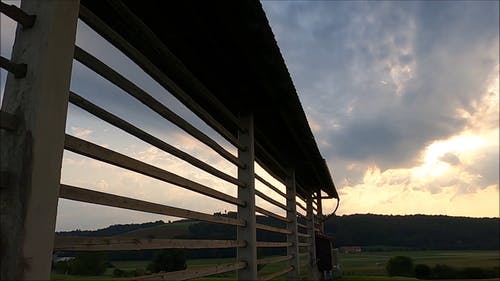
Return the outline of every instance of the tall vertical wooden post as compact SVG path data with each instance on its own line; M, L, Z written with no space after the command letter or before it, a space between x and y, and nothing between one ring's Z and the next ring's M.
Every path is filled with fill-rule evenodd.
M317 216L320 221L319 224L319 228L321 232L324 232L323 214L322 206L321 191L318 191L317 196Z
M246 185L238 189L238 198L246 202L246 207L238 206L238 218L246 220L246 226L238 226L237 231L237 239L246 241L246 247L237 249L237 260L248 264L245 268L238 270L238 280L257 280L257 266L256 262L257 258L256 239L256 226L255 203L255 185L254 162L255 158L254 153L254 139L253 118L251 114L240 116L241 127L246 131L239 131L238 138L241 145L247 149L238 151L238 157L241 162L245 164L246 168L238 168L238 179Z
M27 65L27 75L23 78L15 78L13 74L8 74L2 107L2 111L14 114L19 121L19 127L13 132L1 131L1 175L9 175L9 180L1 190L1 280L50 280L50 273L59 190L61 166L64 143L66 116L79 5L79 0L66 0L64 1L23 1L20 8L29 14L36 15L35 25L28 29L24 29L18 26L11 60L15 63L23 63Z
M287 242L292 242L291 246L287 246L287 254L294 257L289 261L289 265L295 268L287 274L287 280L300 280L300 267L298 241L298 234L297 215L296 194L295 171L290 169L289 175L286 179L286 196L287 218L289 221L287 224L287 230L291 231L291 234L287 234Z
M315 230L315 219L313 207L313 200L312 196L309 196L306 201L307 216L308 220L307 225L308 235L310 235L309 240L310 245L308 248L309 257L308 260L308 280L318 280L318 272L316 259Z

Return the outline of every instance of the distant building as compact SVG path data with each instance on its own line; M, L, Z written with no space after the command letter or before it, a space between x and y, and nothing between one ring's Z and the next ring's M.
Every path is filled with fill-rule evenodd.
M342 253L358 253L362 252L362 250L360 246L343 246L345 247L340 247L339 250Z

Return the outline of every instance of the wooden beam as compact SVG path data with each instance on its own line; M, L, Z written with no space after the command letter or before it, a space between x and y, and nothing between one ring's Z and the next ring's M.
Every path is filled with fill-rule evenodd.
M179 239L159 239L137 238L113 237L80 237L56 236L54 243L54 251L100 251L133 250L164 249L203 249L244 247L247 244L243 241L229 240L201 240Z
M316 255L316 250L315 239L316 231L314 226L315 224L314 220L313 201L311 196L306 200L307 212L307 216L309 219L307 223L307 227L308 235L310 235L310 238L308 238L310 245L308 248L308 279L314 281L320 280L319 279L317 266Z
M36 15L36 23L29 30L25 29L31 24L23 23L25 28L18 24L10 61L28 65L24 79L16 79L12 73L8 73L2 105L2 111L16 114L22 124L15 133L0 130L1 147L0 152L0 171L10 171L12 176L12 184L9 188L1 190L0 202L1 208L1 265L0 280L50 280L53 242L56 220L57 208L67 111L68 93L70 84L79 5L79 0L65 1L21 1L21 10L28 15Z
M293 266L290 266L286 268L270 274L266 275L260 276L258 280L264 281L271 280L286 274L294 270Z
M166 89L201 119L232 144L239 149L245 149L229 131L221 125L201 106L198 103L146 57L126 40L120 35L84 6L80 7L80 18L110 43L116 47L126 55L155 80ZM186 70L186 74L190 76L193 81L198 84L198 88L201 89L203 96L207 97L208 101L220 112L237 127L239 126L237 118L201 83L194 81L197 78ZM177 70L187 69L160 41L162 52L162 57L175 62ZM149 34L146 36L156 36ZM144 26L141 21L141 27Z
M247 266L245 262L237 262L239 263L222 264L206 267L195 268L178 271L156 274L149 275L131 278L130 280L156 280L160 281L167 280L186 280L208 276L221 273L243 269Z
M231 225L246 225L244 220L220 216L216 216L189 210L159 204L107 193L100 192L67 185L61 184L60 189L60 198L102 205L107 206L139 211L158 214L191 219Z
M132 158L90 142L74 137L70 135L66 135L65 144L65 148L70 151L101 161L152 177L187 189L192 191L236 205L242 206L246 205L244 201L213 189L175 174Z
M293 256L287 255L288 256L283 256L271 257L259 259L257 260L257 264L269 264L276 263L284 261L287 261L293 258Z
M8 5L4 3L0 2L0 12L8 16L9 17L22 25L23 30L26 30L30 28L34 25L36 19L36 15L34 15L28 14L21 9L14 5Z
M267 216L271 217L284 222L289 222L289 220L285 217L281 216L269 211L257 206L256 207L256 212L260 213Z
M277 227L269 226L264 224L256 223L256 228L259 229L273 232L287 234L291 234L291 231L289 230Z
M84 50L76 46L74 55L76 60L77 60L86 66L114 84L164 118L168 120L180 128L212 149L227 160L240 167L244 166L238 159L219 144L204 133L195 127L161 103L152 96L111 68Z
M288 210L287 206L277 201L261 192L257 190L255 190L255 195L256 195L270 203L281 208L285 210Z
M211 166L183 151L178 149L171 145L151 135L135 126L120 118L93 104L75 93L70 91L69 96L69 101L73 104L83 109L97 117L115 126L156 147L181 159L196 167L201 169L219 178L239 186L245 186L242 182L235 178Z
M256 174L255 173L255 178L271 189L275 192L284 197L285 198L287 197L286 194L273 185L263 178Z
M291 246L291 243L289 242L265 242L257 241L256 244L257 247L260 248L265 248L282 247L286 247Z
M291 231L287 236L287 242L291 243L291 245L287 247L287 254L294 257L288 261L288 265L293 269L287 273L287 280L300 280L300 274L299 259L298 255L299 251L298 247L299 243L298 237L297 214L296 205L297 207L296 196L297 198L296 189L295 173L294 169L290 169L288 173L289 175L286 179L286 195L287 219L291 220L287 225L287 230Z
M245 206L238 206L237 212L238 218L247 221L245 226L237 227L237 240L244 240L247 244L246 248L237 248L237 260L240 262L245 262L247 266L238 270L237 275L237 280L256 280L257 276L257 266L256 262L257 258L256 237L256 225L255 186L255 177L254 164L255 160L254 149L254 126L252 114L245 114L240 117L240 128L243 128L238 133L238 139L242 146L246 147L246 150L238 149L238 159L245 164L245 168L238 167L238 179L245 183L246 188L238 188L238 199L247 203Z

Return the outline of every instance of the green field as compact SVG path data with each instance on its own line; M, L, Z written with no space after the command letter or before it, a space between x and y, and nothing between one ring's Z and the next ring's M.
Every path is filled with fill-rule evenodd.
M344 281L401 281L418 280L413 278L395 277L387 277L385 271L385 264L389 258L399 255L408 256L412 258L416 264L422 263L431 266L438 264L446 264L457 268L472 267L492 268L499 265L500 260L498 251L406 251L402 252L370 252L351 254L341 254L340 259L344 275L341 280ZM89 277L52 274L52 280L60 281L73 280L81 281L88 280L126 280L126 279L112 277L112 267L106 271L104 276ZM229 259L196 259L187 261L188 268L202 267L217 264L235 262L235 259L227 258ZM137 268L145 268L149 261L127 261L125 262L113 262L114 267L124 270L131 270ZM277 271L286 267L286 263L268 264L259 270L259 275L264 275ZM218 280L223 281L235 279L235 271L195 280L201 281ZM307 268L305 264L305 259L301 259L301 271L304 278L307 276ZM285 280L284 278L274 280Z
M389 258L400 255L403 256L408 256L413 259L415 264L425 264L432 266L439 264L446 264L450 266L458 268L471 267L492 268L499 265L500 260L498 251L402 251L400 252L370 252L350 254L341 254L340 258L344 274L347 275L360 275L381 276L386 274L385 269L385 264Z

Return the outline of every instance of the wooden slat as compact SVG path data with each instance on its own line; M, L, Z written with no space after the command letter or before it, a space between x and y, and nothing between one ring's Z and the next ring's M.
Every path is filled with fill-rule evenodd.
M255 190L255 194L261 198L272 204L273 204L285 210L288 210L288 208L283 204L275 200L261 192L257 190Z
M273 232L287 234L291 234L292 232L286 229L281 228L277 227L269 226L264 224L256 223L256 228L259 229L260 229Z
M260 207L256 206L255 208L257 213L258 212L264 215L266 215L273 218L280 220L284 222L289 222L291 221L286 218L264 209Z
M261 276L260 275L259 280L264 281L271 280L286 274L294 269L292 266L291 266L282 270L266 275Z
M300 252L299 257L308 257L309 256L309 252L303 252L305 253L301 253Z
M283 167L280 162L277 161L263 146L260 142L256 142L255 144L256 148L257 149L262 152L265 156L272 164L278 168L283 175L288 176L288 170ZM265 165L264 166L261 160L260 162L257 158L257 162L272 176L279 181L284 184L284 179L279 177L270 169Z
M28 14L21 9L14 5L8 5L5 3L0 2L0 11L1 13L6 15L17 22L21 24L23 28L23 30L26 30L30 28L34 25L36 19L36 15L32 15Z
M310 221L310 219L306 216L298 212L297 211L297 215L303 219L307 221Z
M120 88L157 113L206 145L211 148L227 160L240 167L244 167L244 165L233 155L215 141L169 109L161 103L127 79L93 56L77 46L75 46L75 59L94 71Z
M184 104L188 108L217 132L232 144L240 149L244 149L233 135L217 121L189 95L139 51L120 35L106 24L89 10L82 5L80 8L80 18L104 38L120 50L140 67L155 80ZM198 88L202 90L203 94L217 109L220 112L237 127L239 127L238 120L221 102L200 83ZM170 57L177 61L177 67L179 70L186 67L162 44L163 55L164 58ZM192 79L196 79L192 74Z
M0 110L0 128L11 131L15 131L17 128L19 124L18 120L15 115L8 112L2 110L1 112Z
M257 260L257 264L269 264L276 263L289 260L293 258L293 256L289 255L285 256L283 256L271 257L259 259Z
M239 263L222 264L206 267L195 268L178 271L156 274L149 275L137 277L133 277L133 278L129 280L157 280L161 281L166 280L185 280L203 277L241 269L246 267L246 262L237 262Z
M303 228L307 229L307 225L301 224L302 223L297 223L298 226Z
M296 202L297 206L298 206L302 209L307 212L306 206L305 208L300 202Z
M137 238L111 237L80 237L56 236L54 243L54 250L77 251L103 251L126 250L168 249L176 248L189 249L229 248L243 247L247 244L243 241L227 240L200 240L178 239L159 239Z
M246 205L243 201L195 182L159 168L140 161L116 152L84 140L74 137L70 135L66 135L65 144L66 149L86 156L133 171L185 188L226 202L242 206Z
M298 246L301 247L308 247L312 244L310 243L298 243Z
M135 199L111 194L90 190L72 186L61 184L60 187L60 198L108 206L151 213L191 219L233 225L245 226L245 221L243 220L220 216L216 216L189 210L159 204Z
M311 235L298 232L297 235L300 237L310 238L311 236Z
M292 245L292 243L288 242L259 242L259 241L256 243L256 247L264 248L273 247L287 247Z
M277 193L285 198L287 198L287 195L276 187L258 175L256 173L255 177L257 180L261 182L268 187Z
M235 178L209 165L198 159L151 135L124 120L93 104L75 93L70 91L69 96L69 101L73 104L83 109L97 117L125 131L150 144L187 162L198 168L199 168L217 177L239 186L245 186L242 182Z

